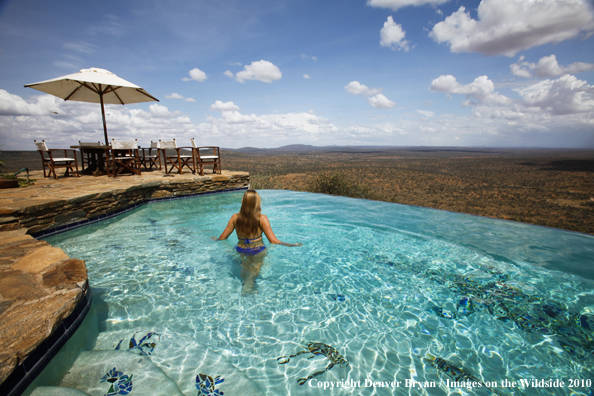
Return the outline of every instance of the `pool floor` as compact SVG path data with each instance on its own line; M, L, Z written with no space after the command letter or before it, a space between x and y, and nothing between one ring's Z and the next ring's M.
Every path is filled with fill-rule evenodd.
M60 386L93 395L146 394L214 395L218 394L265 395L317 394L426 395L468 394L533 395L592 395L594 372L594 238L589 235L410 206L290 191L261 191L263 209L278 238L287 242L301 242L303 247L270 246L253 290L245 291L241 273L242 259L234 250L234 236L221 243L210 238L221 233L231 215L239 210L242 193L228 193L145 205L117 218L48 238L48 242L87 262L94 306L78 336L47 368L48 373L30 387L29 394L44 395Z

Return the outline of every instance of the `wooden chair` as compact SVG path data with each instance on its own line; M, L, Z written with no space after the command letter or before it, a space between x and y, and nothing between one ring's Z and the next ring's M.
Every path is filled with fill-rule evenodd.
M195 163L199 170L199 175L204 176L203 165L213 165L213 174L216 173L221 174L221 170L220 153L219 147L210 146L198 147L195 142L194 137L191 140L194 158Z
M75 149L48 149L45 140L38 142L34 140L42 159L44 175L44 177L48 177L52 175L57 180L56 168L65 168L66 170L64 176L68 176L73 175L79 178L78 163ZM63 157L54 155L55 152L59 152L63 152ZM72 152L71 158L67 153Z
M193 150L193 147L178 147L174 138L172 141L159 141L160 146L159 150L163 153L165 172L170 173L175 167L179 174L183 174L183 168L186 167L194 174L196 168L193 153L187 154L182 154L181 150L188 149ZM167 167L169 163L170 168Z
M141 148L142 152L142 156L140 158L141 163L145 170L149 171L152 170L153 166L157 169L161 170L162 169L160 152L159 151L160 146L159 143L161 142L155 142L151 141L151 144L149 148Z
M81 153L81 155L82 169L86 169L94 160L92 158L94 154L89 152L85 152L84 147L101 147L101 143L99 142L83 142L79 141L79 149Z
M108 156L107 163L107 171L109 176L117 177L118 174L129 171L134 174L138 175L142 174L140 168L141 166L137 141L136 139L132 141L118 141L114 139L112 142L111 149Z

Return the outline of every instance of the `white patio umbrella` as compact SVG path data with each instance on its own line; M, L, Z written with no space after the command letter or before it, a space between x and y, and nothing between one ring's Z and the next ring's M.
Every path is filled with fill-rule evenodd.
M44 81L25 85L25 87L29 87L61 98L65 100L70 100L95 103L101 103L104 133L106 144L109 144L107 133L104 104L124 104L156 101L160 101L148 93L142 88L125 80L106 70L98 68L91 68L89 69L83 69L76 73Z

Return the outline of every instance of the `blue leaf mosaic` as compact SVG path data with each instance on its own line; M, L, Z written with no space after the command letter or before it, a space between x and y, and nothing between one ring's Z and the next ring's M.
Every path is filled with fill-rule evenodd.
M105 396L128 395L132 390L133 385L132 380L133 375L128 376L119 371L115 367L112 369L101 378L100 383L107 382L111 384L109 389L105 395Z
M206 396L215 395L217 396L225 394L218 389L215 388L215 386L225 381L220 375L213 379L213 378L205 374L200 373L196 377L196 387L198 390L198 396Z
M136 334L130 339L128 349L126 350L137 353L143 356L149 356L154 350L157 344L154 340L150 342L151 338L156 337L160 337L160 334L153 332L149 332L138 341L137 342L135 338ZM114 350L120 350L122 345L123 339L119 343Z

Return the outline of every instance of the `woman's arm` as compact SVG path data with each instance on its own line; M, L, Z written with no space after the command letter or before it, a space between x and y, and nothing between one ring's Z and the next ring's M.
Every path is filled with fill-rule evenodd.
M235 229L236 220L237 214L234 214L230 219L225 229L221 235L217 238L212 237L214 238L212 239L219 240L226 240L232 233Z
M266 236L270 243L275 244L280 244L286 246L302 246L302 243L291 244L280 241L275 235L271 228L270 223L266 215L260 215L260 225L263 232Z

